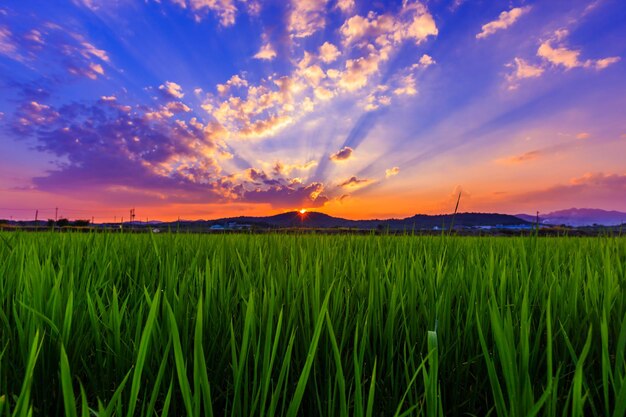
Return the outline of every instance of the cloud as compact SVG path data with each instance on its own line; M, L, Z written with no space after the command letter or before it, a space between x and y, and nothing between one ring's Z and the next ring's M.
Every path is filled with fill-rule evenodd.
M426 54L423 54L419 61L419 66L425 68L436 63L434 59L430 56Z
M95 80L100 76L104 75L104 68L99 64L91 63L84 67L80 67L68 66L68 72L74 75L86 77Z
M339 44L322 41L312 52L304 50L289 74L271 74L250 85L238 75L231 78L230 82L216 85L217 94L205 93L202 108L228 131L231 138L262 138L276 133L298 120L317 106L335 98L365 90L358 101L369 111L391 104L390 97L379 90L380 85L373 82L390 59L403 43L409 41L419 43L438 33L432 17L421 3L406 2L398 13L381 15L370 13L364 18L368 25L378 27L363 33L350 34L345 31ZM414 94L416 90L414 77L408 73L414 69L423 68L435 62L429 55L421 55L410 69L402 70L402 77L391 75L391 87L398 90L398 94ZM325 2L299 1L293 2L289 16L295 19L294 15L307 16L311 14L322 19L326 11ZM345 21L341 29L351 28L350 21L353 17ZM346 61L339 60L339 56L351 56ZM384 23L380 29L379 21ZM315 10L322 14L316 15Z
M225 27L233 25L235 22L237 11L238 11L233 0L187 0L186 4L183 0L172 0L172 2L184 8L187 7L194 12L195 19L199 22L208 11L213 12L219 17L220 25Z
M621 57L609 57L596 60L588 59L584 61L580 60L581 51L570 49L563 45L553 46L553 43L562 41L568 34L567 30L562 29L555 32L552 38L541 43L537 51L537 55L553 65L558 66L563 66L567 70L579 67L588 68L593 68L597 70L602 70L620 61Z
M514 24L519 18L530 11L531 6L526 6L524 7L520 7L514 8L508 11L503 11L496 20L490 22L482 26L482 31L476 35L476 38L479 39L485 38L493 34L499 30L502 30L507 28Z
M31 66L39 61L44 62L50 73L57 67L75 76L89 78L94 80L105 74L105 65L110 65L110 58L105 50L97 48L82 35L71 31L53 23L46 23L38 27L25 28L21 33L14 33L7 27L0 24L0 55L4 55L11 59Z
M505 65L510 68L514 68L513 72L505 76L509 84L509 89L516 89L518 86L518 81L529 78L535 78L539 77L543 74L544 70L541 66L536 66L529 63L523 59L516 57L512 63Z
M400 78L399 86L393 91L395 95L409 95L409 96L417 94L416 83L415 77L411 74L405 76Z
M182 87L178 84L167 80L164 84L160 85L158 89L165 95L173 98L180 99L184 97L184 93L182 91Z
M382 107L391 105L391 97L385 95L381 95L374 93L370 93L366 99L366 102L364 108L367 111L374 111Z
M342 26L340 30L344 43L348 45L370 39L374 40L379 45L384 46L392 44L397 44L405 40L413 40L416 44L420 44L430 36L435 36L439 33L433 18L424 5L416 2L405 2L399 15L395 16L387 13L381 15L371 12L365 17L356 15L348 19Z
M342 148L342 149L331 155L330 155L329 159L335 161L343 161L348 159L352 157L353 152L353 148L347 146Z
M91 104L70 104L56 108L37 102L26 102L21 105L22 111L15 115L14 125L19 128L23 119L28 121L26 136L35 138L38 150L51 153L67 161L45 175L34 179L34 185L40 190L68 194L77 193L83 198L99 199L105 201L129 198L135 189L136 195L132 200L144 198L154 201L214 201L225 196L219 184L221 169L217 162L218 154L223 147L221 128L215 124L202 124L194 118L186 121L175 118L150 118L140 112L132 115L119 109L118 99L108 96ZM189 109L182 103L172 102L164 106L172 112L185 112ZM146 113L150 113L153 109L146 109Z
M541 189L509 196L506 197L508 201L516 203L528 204L529 203L538 205L544 203L557 204L561 206L570 206L585 205L591 202L597 207L623 205L623 197L626 192L626 173L610 173L597 172L593 173L587 173L579 177L572 178L569 183L563 184L558 184L551 187Z
M537 55L542 58L555 65L559 65L563 66L567 69L583 66L585 64L579 61L580 51L576 50L570 50L564 47L553 48L549 40L541 44L537 52Z
M336 2L336 6L334 6L338 9L342 11L341 12L346 14L352 11L355 7L355 1L353 0L337 0Z
M598 70L602 70L613 64L614 64L620 61L622 59L619 57L607 57L609 58L605 58L597 60L593 63L593 66Z
M284 176L288 176L294 171L306 171L311 169L317 166L319 162L312 160L305 163L299 164L290 164L277 161L274 165L272 169L273 173L277 175Z
M234 75L224 84L218 84L216 88L219 94L222 95L226 94L233 87L247 87L249 82L238 75Z
M341 75L338 85L348 91L355 91L366 86L370 77L379 71L379 65L383 56L373 53L365 57L360 57L356 59L347 60L345 66L345 70Z
M4 26L0 26L0 53L7 56L11 58L15 58L18 47L13 38L12 33L9 28Z
M355 177L357 176L353 176L348 179L342 182L339 186L345 188L347 188L354 191L358 189L360 189L366 186L371 184L373 181L369 179L362 179Z
M268 42L263 45L257 54L254 55L254 58L264 60L273 60L277 55L276 51L274 49L270 43Z
M319 30L325 27L325 11L327 0L291 0L291 11L288 20L288 30L294 38L304 38L310 36Z
M571 141L564 141L566 142L557 143L553 145L542 148L526 152L522 154L496 160L496 162L507 164L517 164L529 162L537 159L556 154L562 151L566 151L580 145L578 143Z
M331 63L337 59L341 55L337 47L331 43L325 42L319 49L319 56L321 60L325 63Z
M144 116L147 120L157 120L161 119L170 118L177 114L190 112L191 110L187 105L183 103L178 101L168 102L167 104L160 106L160 108L145 113Z
M583 140L589 139L592 136L587 132L581 132L576 135L576 139Z
M545 153L541 150L535 150L527 152L520 155L515 156L504 159L502 162L511 164L515 164L527 162L537 159Z
M400 171L400 168L398 167L393 167L385 170L385 177L388 178L398 175Z
M39 129L43 129L47 126L55 122L59 117L59 113L48 105L40 103L36 101L31 101L20 104L15 113L13 122L11 127L13 131L19 134L25 134Z
M256 138L268 136L277 132L286 126L292 123L293 119L289 116L285 115L275 115L265 119L256 121L248 124L238 132L243 138Z
M292 208L305 207L310 208L323 206L328 202L328 198L322 194L324 187L322 183L312 183L308 185L299 185L301 184L272 186L266 189L257 189L250 191L245 191L241 196L240 201L251 203L268 203L275 208Z

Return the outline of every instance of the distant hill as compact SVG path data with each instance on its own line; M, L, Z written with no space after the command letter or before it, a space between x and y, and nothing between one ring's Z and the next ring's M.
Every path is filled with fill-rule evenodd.
M352 220L330 216L319 212L307 212L303 214L297 212L288 212L272 216L262 217L240 217L228 218L206 221L207 225L235 223L255 225L260 227L279 228L305 227L310 228L348 228L371 229L407 230L418 229L449 228L452 222L453 215L417 215L403 219L367 220ZM454 218L454 225L461 227L484 226L518 226L529 225L530 223L514 216L494 213L458 213Z
M626 223L626 213L617 211L608 211L600 209L594 209L584 208L582 209L574 208L556 211L545 214L540 214L540 224L558 225L562 224L577 227L595 225L614 226ZM535 222L535 215L520 214L515 216L531 222Z

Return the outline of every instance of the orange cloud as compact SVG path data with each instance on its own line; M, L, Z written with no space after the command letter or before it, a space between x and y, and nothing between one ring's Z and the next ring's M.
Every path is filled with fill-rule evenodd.
M319 55L321 60L325 63L330 63L336 60L340 55L340 53L337 47L331 43L327 42L320 46L319 51Z
M400 168L398 167L393 167L386 170L385 173L386 178L390 178L391 177L399 174L400 170Z
M545 70L540 66L536 66L529 63L523 59L515 57L513 63L507 65L507 67L513 67L514 71L506 76L506 78L509 83L509 88L513 89L518 88L517 81L528 78L535 78L541 76Z
M509 11L505 11L501 13L497 19L482 26L482 31L476 35L477 39L485 38L493 34L499 30L505 29L514 24L520 17L529 12L531 8L529 5L525 7L520 7L514 8Z
M552 42L558 42L562 40L569 34L567 30L562 29L555 31L553 38L542 43L538 49L537 55L555 66L563 66L567 70L579 67L589 68L593 68L597 70L602 70L620 61L621 57L609 57L596 60L589 59L584 61L580 61L581 50L572 50L562 45L556 46L552 46Z
M274 59L277 55L276 51L274 49L270 43L269 42L265 44L261 47L261 48L258 53L254 55L254 58L264 60L270 60Z
M534 160L538 158L544 154L541 150L534 150L522 154L501 160L502 162L506 163L515 164L527 162Z

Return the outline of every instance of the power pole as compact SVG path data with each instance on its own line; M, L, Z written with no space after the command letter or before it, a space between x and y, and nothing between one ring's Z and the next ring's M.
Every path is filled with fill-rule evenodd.
M35 218L35 222L37 225L38 217L38 209L36 209Z
M58 207L56 207L55 210L55 224L57 223L58 217Z

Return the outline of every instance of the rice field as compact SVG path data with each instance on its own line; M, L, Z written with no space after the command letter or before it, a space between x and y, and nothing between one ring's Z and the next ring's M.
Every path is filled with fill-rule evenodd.
M489 416L626 416L626 239L615 237L580 238L408 236L240 235L25 233L1 233L0 246L0 416Z

